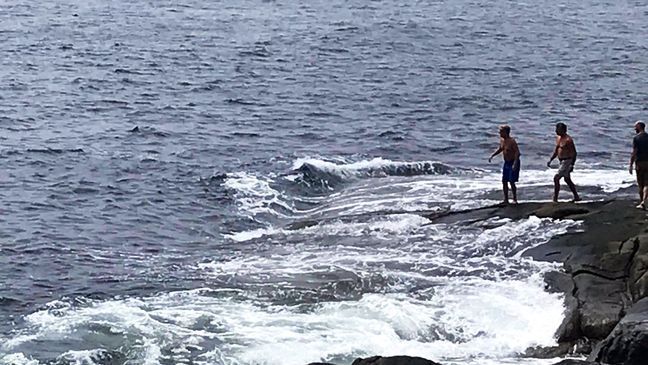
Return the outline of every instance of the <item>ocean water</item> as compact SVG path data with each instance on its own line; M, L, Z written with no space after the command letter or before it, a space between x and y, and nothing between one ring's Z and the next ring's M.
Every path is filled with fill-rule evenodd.
M648 118L648 37L648 3L641 1L378 1L356 0L84 1L0 1L0 201L0 364L228 364L299 365L322 360L347 365L356 357L376 355L419 355L449 365L505 364L544 365L554 362L520 357L528 346L549 345L562 318L562 297L543 291L542 274L558 265L524 258L523 251L580 226L578 221L530 218L516 222L496 217L481 223L434 224L420 214L485 206L500 201L499 163L486 160L497 145L497 125L509 122L522 150L521 201L549 200L553 171L544 165L554 147L553 124L566 121L580 153L573 177L586 201L615 195L634 196L633 177L626 171L634 121Z

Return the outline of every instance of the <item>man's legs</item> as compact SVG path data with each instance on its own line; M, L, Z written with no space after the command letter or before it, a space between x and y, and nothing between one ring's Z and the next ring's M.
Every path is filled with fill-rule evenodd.
M517 198L517 190L515 182L510 182L513 199L513 203L516 204L518 203Z
M640 202L637 208L646 209L645 203L648 198L648 185L646 185L646 172L642 169L637 169L636 172L637 177L637 181L639 188Z
M504 198L503 202L506 204L508 204L508 183L505 181L503 181L503 194Z
M644 191L648 188L640 184L638 187L639 187L640 204L643 204L644 200L644 195L645 197Z
M573 195L573 201L579 201L581 200L577 192L576 187L571 178L570 174L567 174L565 177L565 181L570 189Z
M646 188L644 185L643 181L643 177L642 175L643 171L639 169L636 169L635 171L637 179L637 181L639 192L640 200L640 204L644 202L644 195L645 197L644 191Z
M558 175L555 175L554 178L554 189L553 202L558 202L558 197L560 190L560 178L562 178Z

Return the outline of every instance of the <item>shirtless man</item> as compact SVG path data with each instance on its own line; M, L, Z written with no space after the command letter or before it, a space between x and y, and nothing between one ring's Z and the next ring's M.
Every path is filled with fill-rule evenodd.
M510 135L511 126L503 125L499 127L500 143L499 147L490 157L488 161L491 162L492 158L502 152L504 161L502 173L503 192L504 198L503 203L508 204L508 192L509 188L508 186L509 182L513 197L513 203L517 205L517 189L515 183L518 181L520 168L520 152L516 141Z
M648 135L645 131L646 124L638 120L634 126L636 134L633 140L633 149L630 162L629 171L632 175L633 166L636 166L636 174L639 190L640 202L637 208L645 210L648 197Z
M560 179L564 177L565 181L573 194L573 201L576 202L581 200L578 194L575 186L571 179L571 173L573 170L577 155L575 144L571 136L567 135L567 126L563 123L556 123L556 134L557 134L555 150L546 166L551 167L551 163L557 156L561 164L560 165L558 171L554 177L554 189L553 202L558 202L558 197L560 189Z

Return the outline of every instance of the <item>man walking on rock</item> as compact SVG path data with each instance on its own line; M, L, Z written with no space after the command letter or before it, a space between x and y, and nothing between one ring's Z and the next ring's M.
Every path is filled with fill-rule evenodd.
M554 189L553 202L558 202L558 197L560 190L560 179L563 178L573 194L573 201L576 202L581 200L577 192L576 187L571 178L571 173L573 170L577 155L575 144L571 136L567 134L567 126L563 123L556 123L556 131L557 137L554 152L547 164L548 167L551 167L551 163L557 156L561 164L560 165L558 171L554 177Z
M629 171L631 175L632 173L634 165L636 169L636 174L639 190L640 202L637 208L646 210L646 202L648 199L648 135L645 131L646 124L638 120L634 125L636 135L633 139L633 149L630 162Z
M503 160L504 160L502 173L503 193L504 198L503 203L507 204L509 203L508 194L509 188L508 184L510 184L513 197L513 203L517 205L517 189L515 183L518 181L520 168L520 153L516 140L510 136L511 127L507 125L503 125L499 127L500 143L499 147L490 157L488 161L491 162L492 158L501 153L503 153Z

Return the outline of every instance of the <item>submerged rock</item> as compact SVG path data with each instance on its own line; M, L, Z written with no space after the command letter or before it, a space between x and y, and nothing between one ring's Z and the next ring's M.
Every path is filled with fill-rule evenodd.
M351 365L441 365L435 362L419 357L401 356L385 357L377 356L373 356L375 357L365 358L366 359L359 358L354 361Z
M524 356L532 358L551 359L559 357L572 356L583 356L592 352L592 344L588 339L582 338L577 340L566 342L559 342L559 345L546 347L542 346L530 348L525 351Z
M350 365L442 365L420 357L400 356L385 357L379 356L374 356L367 358L358 358ZM334 365L336 364L316 362L307 365Z
M598 363L594 363L594 362L580 360L574 359L567 359L553 365L599 365Z

